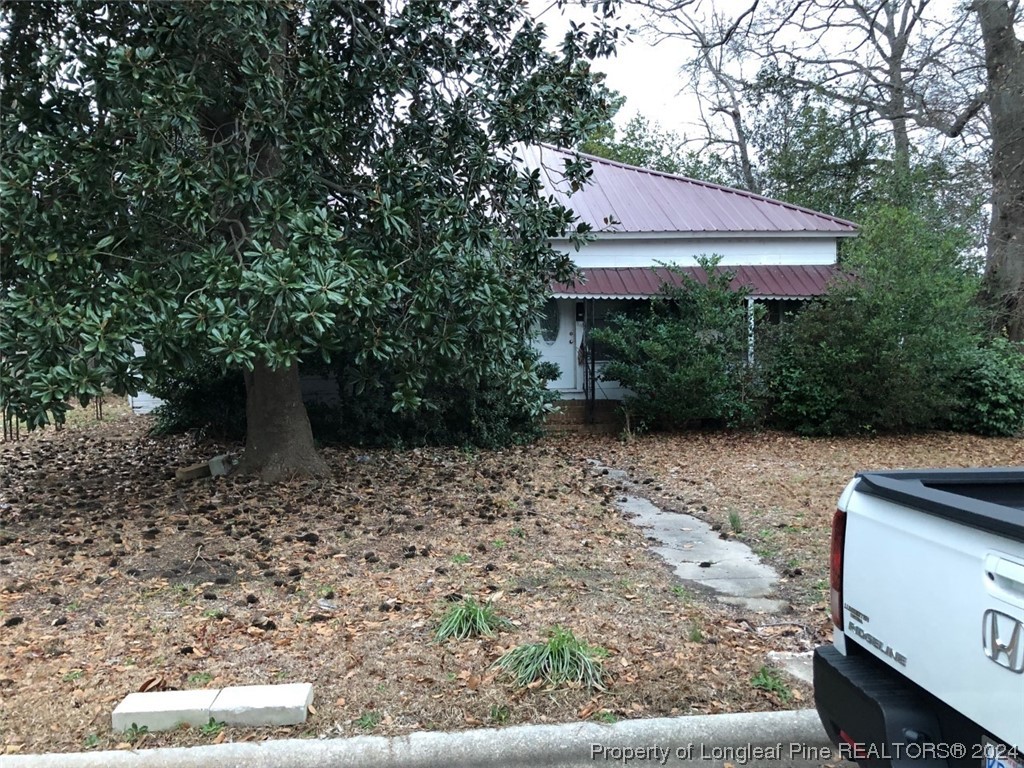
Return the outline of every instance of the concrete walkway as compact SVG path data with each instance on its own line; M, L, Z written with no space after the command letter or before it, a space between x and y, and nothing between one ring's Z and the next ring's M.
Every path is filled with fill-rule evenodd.
M628 521L643 530L646 537L657 544L650 548L671 565L680 581L695 583L709 590L719 601L759 612L778 614L789 608L787 602L775 598L774 591L780 577L773 568L763 563L749 547L740 541L722 535L701 519L684 513L665 511L643 496L643 488L631 479L627 473L591 460L592 470L620 484L625 493L615 502Z
M814 710L797 711L631 720L609 725L587 723L483 729L454 733L423 732L394 738L364 736L346 739L272 741L184 748L0 757L0 768L506 768L592 768L596 766L649 766L660 765L720 768L726 763L747 768L781 767L814 768L839 761L837 750L829 744Z

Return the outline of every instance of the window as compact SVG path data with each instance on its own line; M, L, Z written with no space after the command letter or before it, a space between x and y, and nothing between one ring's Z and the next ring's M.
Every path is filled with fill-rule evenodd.
M541 321L540 328L541 336L545 343L549 345L553 345L557 341L560 329L561 313L557 300L552 298L547 301L544 308L544 314Z

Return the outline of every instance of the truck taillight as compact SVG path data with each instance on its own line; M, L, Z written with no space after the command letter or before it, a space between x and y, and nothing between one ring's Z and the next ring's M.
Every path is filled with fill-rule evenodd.
M832 621L837 628L843 628L843 595L843 558L846 524L846 513L841 510L837 510L834 515L832 525L830 563L830 606Z

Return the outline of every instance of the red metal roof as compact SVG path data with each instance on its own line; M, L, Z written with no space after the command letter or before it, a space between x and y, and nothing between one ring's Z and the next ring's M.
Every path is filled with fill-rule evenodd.
M683 282L677 272L665 267L652 268L588 268L581 270L584 280L577 279L572 284L553 284L553 295L557 298L599 298L644 299L660 294L665 283L678 287ZM731 284L731 288L748 287L755 298L802 299L824 294L830 281L840 274L839 268L834 265L753 266L719 267L720 271L734 272L735 276ZM680 271L702 284L706 282L706 275L700 267L684 267Z
M614 233L724 234L729 233L805 233L839 237L856 235L857 227L854 223L794 205L744 191L670 174L639 168L581 153L572 152L545 145L521 148L527 167L540 168L546 190L596 231ZM593 181L571 195L563 174L564 162L578 156L590 160Z

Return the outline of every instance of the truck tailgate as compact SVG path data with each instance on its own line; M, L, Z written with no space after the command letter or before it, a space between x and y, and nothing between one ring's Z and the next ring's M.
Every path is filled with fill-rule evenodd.
M874 494L854 493L848 497L845 551L865 554L847 558L843 573L843 621L846 644L855 643L1011 745L1024 749L1024 540L907 506Z

